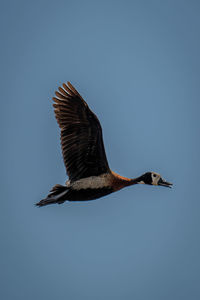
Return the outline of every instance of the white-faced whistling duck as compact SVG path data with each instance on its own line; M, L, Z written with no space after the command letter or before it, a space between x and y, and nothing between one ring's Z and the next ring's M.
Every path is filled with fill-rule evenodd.
M163 180L161 176L154 172L148 172L134 179L130 179L119 175L112 171L109 167L105 151L103 142L101 125L97 117L89 108L87 104L70 82L63 84L63 87L59 87L59 91L55 92L56 97L53 98L55 103L53 104L56 118L61 130L61 140L62 152L66 169L69 179L64 186L58 184L54 186L47 197L36 204L38 206L43 206L54 203L60 204L66 201L80 201L91 200L99 198L119 190L125 187L139 183L144 184L171 187L172 184Z

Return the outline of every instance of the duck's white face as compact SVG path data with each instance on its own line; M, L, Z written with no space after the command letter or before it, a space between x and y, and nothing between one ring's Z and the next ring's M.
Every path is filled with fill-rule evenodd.
M151 176L152 180L151 184L154 185L158 186L162 186L171 187L172 185L172 183L170 183L164 180L161 176L161 175L155 172L151 172Z
M161 175L157 173L153 172L151 172L152 183L150 184L154 185L158 185L158 183L161 177Z

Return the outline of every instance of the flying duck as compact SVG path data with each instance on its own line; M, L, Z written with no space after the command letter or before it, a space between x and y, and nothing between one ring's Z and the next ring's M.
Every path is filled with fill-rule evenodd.
M43 206L55 203L61 204L67 201L80 201L93 200L117 191L128 186L138 184L143 184L159 186L171 187L172 184L162 179L160 174L153 172L148 172L136 178L130 179L119 175L111 170L107 160L103 142L102 129L99 121L97 117L90 109L87 104L70 82L64 83L55 93L56 97L53 96L55 117L61 130L61 140L62 152L67 174L69 178L64 186L59 184L55 185L50 192L47 197L36 204L38 206Z

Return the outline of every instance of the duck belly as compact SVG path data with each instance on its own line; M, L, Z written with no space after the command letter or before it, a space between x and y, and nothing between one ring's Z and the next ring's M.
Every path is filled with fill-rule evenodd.
M78 189L80 190L71 188L66 195L66 200L71 201L83 201L94 200L100 198L109 194L113 192L113 189L111 188L106 187L106 188L94 188Z

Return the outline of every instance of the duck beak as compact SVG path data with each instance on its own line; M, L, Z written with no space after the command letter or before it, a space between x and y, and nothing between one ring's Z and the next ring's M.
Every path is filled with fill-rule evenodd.
M171 188L173 184L166 181L161 178L160 178L158 182L158 185L167 187Z

